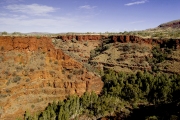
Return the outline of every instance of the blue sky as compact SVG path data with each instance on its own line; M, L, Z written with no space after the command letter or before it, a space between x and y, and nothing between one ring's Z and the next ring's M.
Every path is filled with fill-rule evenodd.
M21 32L25 33L30 32L48 32L52 33L69 32L118 32L138 30L142 30L155 27L162 23L167 22L173 20L180 19L180 0L0 0L0 31L15 32Z

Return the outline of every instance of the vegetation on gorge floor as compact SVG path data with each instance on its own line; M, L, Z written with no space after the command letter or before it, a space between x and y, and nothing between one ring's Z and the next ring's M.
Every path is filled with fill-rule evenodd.
M94 93L86 93L80 97L76 96L69 96L66 100L62 101L54 102L48 105L46 109L42 112L33 116L29 115L27 111L25 114L25 120L59 120L78 119L81 117L86 116L86 118L93 118L97 119L110 116L115 119L133 119L136 115L137 119L163 119L165 118L174 120L175 118L179 119L179 111L180 105L179 107L180 98L179 94L180 90L180 75L173 74L169 75L163 73L151 74L147 72L138 72L135 74L129 74L121 72L118 73L114 71L110 70L106 70L104 76L102 77L104 82L104 87L102 92L99 96ZM144 112L148 112L138 117L137 115Z

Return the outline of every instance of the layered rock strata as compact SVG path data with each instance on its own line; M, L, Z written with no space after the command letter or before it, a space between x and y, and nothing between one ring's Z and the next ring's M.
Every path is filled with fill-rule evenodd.
M75 94L80 95L87 91L89 92L93 91L99 94L103 86L103 82L102 82L100 77L91 72L88 72L83 66L83 65L70 57L68 55L64 54L62 50L54 48L51 38L43 37L20 37L0 36L0 73L1 71L0 80L0 119L7 120L13 120L19 117L22 117L25 111L34 112L40 111L44 109L50 102L65 99L67 96Z

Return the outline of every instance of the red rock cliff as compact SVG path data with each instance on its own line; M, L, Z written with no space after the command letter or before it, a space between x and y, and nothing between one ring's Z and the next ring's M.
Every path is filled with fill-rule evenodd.
M106 36L98 35L61 35L56 37L57 39L61 39L65 41L66 40L70 40L75 39L79 41L83 41L86 40L84 41L89 40L101 40L103 36L104 37Z
M50 102L54 100L60 100L65 98L66 96L74 94L81 95L85 92L95 91L98 95L103 87L103 83L100 77L91 72L88 72L82 65L65 54L59 49L55 49L52 43L50 38L44 37L39 38L33 37L5 37L0 36L0 54L3 59L0 65L2 66L0 69L1 74L0 79L0 119L7 120L15 120L18 116L21 117L25 111L29 111L34 112L43 110L47 105Z
M102 40L109 39L113 42L117 42L126 43L130 42L133 43L139 43L139 44L143 43L152 45L153 44L159 44L160 46L169 45L170 45L169 47L175 46L173 47L179 48L180 44L180 39L171 39L167 40L161 39L145 38L137 37L139 36L129 35L113 35L109 36L103 35L60 35L55 38L57 39L62 39L64 41L76 39L76 40L80 41L97 40ZM178 24L180 23L178 22L177 22Z
M158 39L146 38L142 38L137 36L127 35L114 35L116 36L112 36L108 37L113 41L111 42L114 42L129 43L127 42L135 43L139 43L139 44L143 43L153 45L153 44L157 44L163 47L164 46L166 46L172 48L172 47L179 48L180 44L180 39L171 39L167 40L163 39Z

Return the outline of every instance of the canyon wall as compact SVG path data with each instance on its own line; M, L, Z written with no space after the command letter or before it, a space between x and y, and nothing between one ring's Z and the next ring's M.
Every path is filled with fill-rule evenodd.
M64 41L76 39L76 40L80 41L97 40L101 40L110 39L112 43L113 42L128 43L128 42L135 43L139 43L139 44L143 43L152 45L157 44L159 44L161 46L173 47L174 46L175 48L179 48L180 44L180 39L167 39L169 40L161 39L145 38L137 37L139 36L129 35L109 35L111 36L103 35L60 35L55 38L57 39L62 39Z
M107 36L97 35L61 35L56 37L57 39L61 39L65 41L67 40L71 40L75 39L79 41L80 41L84 40L82 41L87 40L100 40L105 37Z
M98 76L92 72L88 72L84 66L67 55L62 52L62 50L54 48L51 38L43 37L20 37L0 36L0 54L2 59L0 65L0 74L1 72L0 81L0 119L7 120L13 120L19 117L23 118L22 117L25 111L29 111L30 113L37 112L42 110L51 102L65 99L67 96L71 95L76 94L80 96L86 91L90 92L93 91L99 94L103 86L100 76Z
M36 112L43 110L46 106L54 100L56 101L65 99L68 95L76 94L80 96L86 91L90 92L93 91L99 94L103 86L100 76L88 71L82 64L73 59L62 51L61 49L57 49L53 46L51 38L45 37L22 37L0 36L0 119L7 120L13 120L18 117L22 117L25 111ZM114 35L110 36L104 35L62 35L55 38L57 39L61 39L64 41L72 40L85 41L91 40L92 41L101 41L108 40L113 43L137 43L143 46L143 45L147 44L151 46L158 44L162 47L177 48L178 50L180 43L180 39L172 39L166 40L147 38L141 38L137 36L127 35Z

